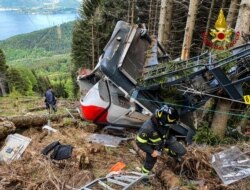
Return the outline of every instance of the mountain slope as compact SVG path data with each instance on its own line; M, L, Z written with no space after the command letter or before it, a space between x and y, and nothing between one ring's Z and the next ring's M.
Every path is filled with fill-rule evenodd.
M11 61L19 59L28 58L35 58L44 56L48 56L58 54L70 53L72 37L72 31L74 23L73 21L61 25L25 34L15 36L3 41L0 41L0 47L5 53L7 61Z
M15 36L3 41L0 41L0 48L4 51L6 58L6 64L16 67L30 69L34 69L37 74L47 76L51 79L59 78L57 77L62 75L65 80L69 79L70 74L71 60L70 55L71 51L72 31L74 25L74 21L72 21L61 25L41 30L26 34L19 35Z

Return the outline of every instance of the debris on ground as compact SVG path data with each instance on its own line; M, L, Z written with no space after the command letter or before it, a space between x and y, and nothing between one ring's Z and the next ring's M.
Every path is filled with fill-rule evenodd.
M113 172L109 173L106 177L100 178L94 180L88 184L78 189L81 190L90 190L98 188L99 189L108 189L113 190L111 189L122 190L127 190L132 188L137 183L146 179L147 180L151 177L153 177L153 175L146 175L141 173L135 172L130 172L121 171L117 172Z
M5 143L3 147L0 152L0 162L4 162L8 164L12 162L11 161L20 159L21 156L31 141L31 139L27 137L15 133L15 134L8 135L8 136L5 141Z
M250 176L250 157L241 151L238 147L234 146L228 149L221 152L217 153L212 156L212 165L215 170L223 182L227 185L247 177Z
M123 138L115 136L103 134L93 134L89 135L87 139L89 141L87 142L93 143L97 143L105 145L103 146L115 147L119 146L119 145L122 141L126 141L130 138Z
M73 148L71 145L62 145L59 141L55 141L45 147L42 151L41 153L46 156L49 155L51 159L58 160L62 160L70 158L72 154Z
M18 160L14 160L9 164L1 163L0 168L0 189L7 190L15 190L19 189L34 190L34 189L41 190L53 189L57 190L78 189L96 179L105 177L109 173L111 168L118 162L123 162L126 166L123 170L130 171L136 171L135 168L139 167L143 164L142 153L136 148L134 140L123 141L116 147L108 147L96 142L88 143L87 138L97 132L102 134L100 127L89 123L75 116L77 123L72 121L72 118L63 117L58 120L53 120L52 127L58 131L50 134L41 128L47 121L39 126L33 126L22 128L16 128L10 124L12 134L17 133L23 136L28 137L32 140ZM250 186L249 177L237 181L228 185L224 184L214 169L211 162L212 156L230 148L230 146L220 146L214 147L194 144L187 147L188 152L180 163L176 162L173 158L163 154L157 161L156 165L153 170L155 177L150 178L147 184L140 182L130 189L135 190L141 189L148 190L156 189L163 190L173 188L185 190L233 190L237 189L242 190L246 190ZM55 141L59 141L64 145L71 145L73 148L71 157L63 160L55 160L41 154L43 148ZM74 102L71 104L66 101L59 100L57 115L66 115L65 108L72 109L71 105L76 106ZM235 145L243 153L250 153L250 146L249 142L242 142ZM27 111L26 105L18 104L19 113L19 117ZM48 112L44 109L43 111L39 111L34 115L45 114ZM29 100L30 104L29 109L34 105L39 105L39 102L35 103ZM14 112L6 107L0 109L10 113ZM11 102L4 102L1 106L11 105ZM2 128L6 120L2 120L0 128ZM2 148L5 142L3 139L0 144ZM45 103L40 99L41 104ZM134 134L135 130L130 132ZM2 116L8 116L8 114Z

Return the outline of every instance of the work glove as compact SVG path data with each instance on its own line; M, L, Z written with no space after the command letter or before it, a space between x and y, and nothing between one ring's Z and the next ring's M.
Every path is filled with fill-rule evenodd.
M151 155L153 157L157 157L161 155L161 152L156 150L155 149Z

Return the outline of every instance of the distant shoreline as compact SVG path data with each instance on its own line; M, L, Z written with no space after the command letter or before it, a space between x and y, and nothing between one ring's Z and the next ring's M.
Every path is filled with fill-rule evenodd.
M26 14L66 14L76 14L78 13L78 9L72 8L31 8L1 8L0 6L0 12L12 12Z
M29 33L35 31L40 30L51 27L60 25L64 23L76 20L77 16L77 14L73 13L67 13L63 12L63 13L58 12L54 14L50 12L42 13L22 13L15 11L0 11L0 24L1 28L0 37L0 41L4 40L17 35Z
M1 8L0 6L0 11L18 11L20 9L14 8Z

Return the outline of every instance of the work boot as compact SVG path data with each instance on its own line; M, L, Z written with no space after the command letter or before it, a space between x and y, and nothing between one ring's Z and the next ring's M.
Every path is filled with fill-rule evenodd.
M182 162L182 158L178 156L174 156L176 157L173 157L177 163L181 163Z
M144 186L148 186L151 185L149 179L148 174L149 176L149 172L145 173L144 171L143 173L143 168L141 168L141 174L142 172L145 176L146 177L141 180L141 181Z
M148 170L143 166L142 165L141 172L141 173L145 175L149 175L150 171Z
M178 163L180 163L182 160L182 158L173 151L167 148L164 148L164 150L170 157L174 158L174 160Z
M149 173L150 172L146 173L141 172L145 175L145 179L144 177L141 181L144 186L150 186L151 184L149 178Z
M145 186L150 186L151 184L149 180L149 178L143 178L141 181L141 183Z
M136 167L135 170L145 175L149 175L149 171L145 169L143 168L145 167Z
M135 170L145 175L145 178L142 179L141 182L144 186L150 186L151 184L149 180L148 176L150 172L151 171L146 170L142 165L142 167L138 167L134 168L137 169Z
M142 172L141 167L138 167L138 166L134 169L138 172Z

